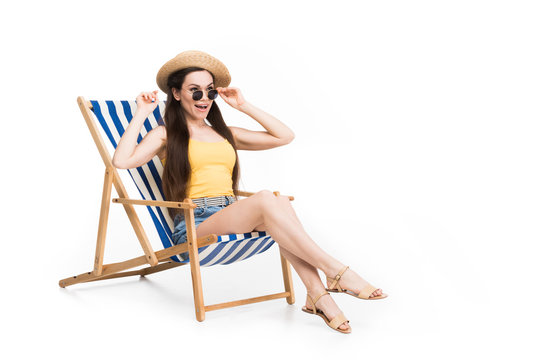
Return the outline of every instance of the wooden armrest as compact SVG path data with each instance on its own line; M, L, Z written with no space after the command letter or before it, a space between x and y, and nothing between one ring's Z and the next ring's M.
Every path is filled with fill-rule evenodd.
M239 191L234 191L235 195L240 196L248 197L253 195L256 193L252 192L249 192L243 191L237 190ZM292 201L294 200L294 197L292 196L287 196L291 202ZM281 194L277 191L272 192L277 196ZM284 196L286 196L285 194Z
M193 209L197 207L197 205L192 203L171 201L166 201L144 200L131 199L121 198L113 198L112 201L114 203L140 205L160 206L163 207L172 208Z
M197 205L192 203L171 201L166 201L144 200L133 199L119 198L113 198L112 201L113 203L128 204L136 205L157 206L171 208L193 209L197 207ZM248 197L253 195L256 193L252 192L240 191L235 191L235 195L240 196ZM287 196L291 202L294 200L294 196ZM276 196L280 195L278 191L273 192Z
M239 196L248 197L253 195L256 193L243 191L237 190L239 191L234 191L235 195Z

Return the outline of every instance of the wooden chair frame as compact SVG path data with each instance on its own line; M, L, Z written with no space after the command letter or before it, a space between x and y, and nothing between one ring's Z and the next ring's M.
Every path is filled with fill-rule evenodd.
M204 312L286 297L287 303L292 305L295 301L290 262L280 253L281 265L285 291L267 295L211 305L204 305L199 259L198 260L198 248L217 242L217 234L211 234L197 239L194 213L193 209L197 207L188 197L183 202L143 200L130 199L116 169L112 164L112 160L99 131L92 112L92 105L80 95L77 99L78 104L100 154L105 165L105 172L99 220L94 266L93 271L88 272L64 279L59 281L59 286L63 288L74 284L136 275L143 276L187 264L175 262L169 257L189 251L189 255L196 317L197 321L204 321L205 316ZM133 205L156 206L184 209L187 237L187 242L157 251L153 250ZM111 198L112 184L120 197L112 199L112 203L122 204L143 250L144 255L118 263L103 264L105 242ZM247 197L255 193L242 191L235 191L236 196ZM144 268L130 271L125 271L146 264L150 265ZM294 200L293 196L288 196L290 200ZM273 192L278 197L280 192Z

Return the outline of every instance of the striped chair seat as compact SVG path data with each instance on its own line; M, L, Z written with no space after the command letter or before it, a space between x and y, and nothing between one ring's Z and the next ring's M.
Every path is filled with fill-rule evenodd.
M240 234L219 235L216 243L199 248L199 261L201 266L210 266L218 264L228 264L246 259L267 250L273 245L274 241L268 233L262 231ZM93 112L110 142L115 149L119 141L135 112L136 108L136 101L90 100ZM127 170L144 200L154 200L161 201L165 200L161 181L163 170L163 166L157 155L151 161L139 167ZM164 248L173 247L172 236L174 222L165 208L154 206L145 206L148 210ZM158 106L146 120L137 139L137 143L140 143L145 135L155 127L159 125L164 125L162 118L165 107L165 102L159 102ZM190 260L180 260L176 255L170 258L177 262L186 263Z

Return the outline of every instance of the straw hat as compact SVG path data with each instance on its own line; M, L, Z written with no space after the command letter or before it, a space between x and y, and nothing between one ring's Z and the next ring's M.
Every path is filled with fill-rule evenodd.
M221 61L210 55L201 51L191 50L182 52L164 64L160 69L157 74L156 80L157 84L162 91L166 94L168 89L167 84L168 77L173 73L181 69L194 66L206 69L212 73L215 77L214 82L214 87L226 87L230 84L231 78L227 68Z

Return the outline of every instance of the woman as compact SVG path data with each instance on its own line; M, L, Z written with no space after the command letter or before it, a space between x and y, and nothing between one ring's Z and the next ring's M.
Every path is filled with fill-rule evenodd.
M218 234L243 233L254 231L267 231L278 244L281 254L289 260L307 288L307 301L302 310L322 317L329 326L338 331L345 333L351 333L349 323L327 291L344 292L356 297L366 299L380 299L388 296L369 284L356 273L323 251L306 233L287 197L283 196L276 197L271 191L263 190L250 197L238 200L234 196L239 177L239 164L236 150L265 150L288 144L293 140L294 134L285 124L246 101L238 88L229 87L230 76L224 64L214 57L199 51L187 51L177 55L162 66L157 75L158 86L168 95L164 117L165 126L161 125L150 131L137 146L136 140L144 120L156 107L159 101L157 91L140 93L137 99L137 110L119 143L113 156L113 165L119 168L132 168L144 165L156 155L164 162L163 189L167 200L181 201L189 196L198 206L194 211L197 238L213 233ZM262 125L267 131L252 131L237 127L228 127L223 120L215 99L219 94L228 105L248 115ZM173 241L178 244L186 241L185 221L179 209L168 209L174 221ZM317 269L321 269L326 274L327 289L321 281Z

